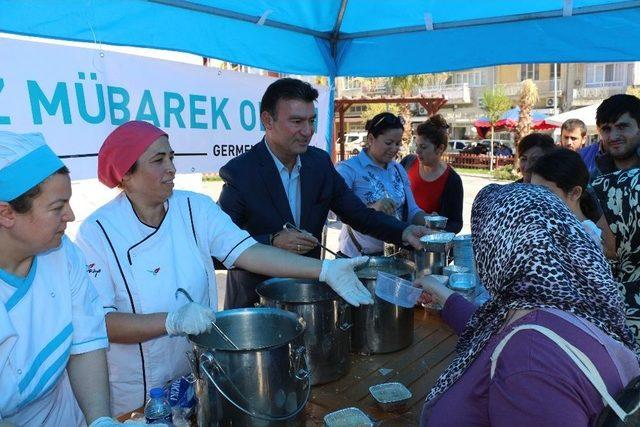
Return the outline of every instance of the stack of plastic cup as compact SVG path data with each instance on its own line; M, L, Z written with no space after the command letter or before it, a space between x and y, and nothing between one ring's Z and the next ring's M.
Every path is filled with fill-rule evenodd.
M474 271L474 256L473 252L471 235L457 235L453 240L453 249L454 265L463 267L467 267L470 271Z
M466 267L476 276L476 304L484 303L489 297L486 290L482 284L476 268L472 244L472 235L458 235L453 240L453 249L454 265L459 266Z

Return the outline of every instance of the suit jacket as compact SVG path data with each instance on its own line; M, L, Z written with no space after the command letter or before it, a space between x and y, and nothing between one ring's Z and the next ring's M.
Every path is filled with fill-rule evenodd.
M288 202L278 171L263 139L247 152L229 161L219 172L224 184L218 203L238 226L246 230L259 242L268 245L270 235L281 230L286 222L295 223ZM351 191L334 167L328 154L320 149L311 146L300 157L301 161L300 176L301 207L299 227L311 233L319 240L329 211L334 211L342 220L358 231L385 241L401 244L403 230L409 225L399 221L395 218L369 208ZM241 281L244 287L253 286L267 278L240 270L232 270L228 272L227 285L227 293L234 282ZM305 255L319 258L321 248L317 248Z

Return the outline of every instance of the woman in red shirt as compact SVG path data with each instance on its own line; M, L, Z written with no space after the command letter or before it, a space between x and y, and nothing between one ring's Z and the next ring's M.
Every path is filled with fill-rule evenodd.
M451 166L442 161L442 156L448 145L448 125L443 117L439 114L432 117L417 127L416 155L410 155L404 158L401 163L407 170L412 191L418 206L428 213L436 213L448 218L446 231L457 233L462 229L463 188L461 178Z

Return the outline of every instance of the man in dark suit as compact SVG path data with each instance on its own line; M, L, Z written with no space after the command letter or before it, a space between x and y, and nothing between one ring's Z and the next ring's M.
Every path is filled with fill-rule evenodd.
M218 203L238 226L246 230L260 243L269 244L294 253L319 258L320 252L318 244L329 210L333 210L342 220L358 231L388 242L410 244L420 249L419 237L427 233L426 228L400 222L395 218L366 207L348 187L335 169L328 154L322 150L308 146L314 131L315 112L314 103L319 93L309 84L296 79L284 78L275 82L268 87L262 99L260 116L265 130L265 137L249 151L231 160L219 170L225 183ZM254 286L268 278L241 270L230 270L227 277L225 309L250 306L258 300ZM295 224L302 232L282 229L285 223Z

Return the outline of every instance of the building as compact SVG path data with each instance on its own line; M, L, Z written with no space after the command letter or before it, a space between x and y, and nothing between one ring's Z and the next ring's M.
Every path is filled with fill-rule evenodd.
M535 109L551 114L558 113L600 102L613 94L624 93L631 87L640 86L640 61L631 63L599 63L527 64L505 65L458 71L448 73L443 83L428 85L414 89L414 95L423 95L427 97L435 97L444 96L448 102L440 111L451 126L451 137L457 139L472 139L477 137L473 122L484 115L482 108L482 94L493 87L500 87L505 95L509 96L513 101L513 106L517 106L522 80L532 79L538 88L539 99ZM389 96L393 94L387 79L367 79L347 77L337 79L336 85L337 97ZM361 131L365 128L361 116L368 106L364 104L356 104L349 109L346 115L347 132ZM414 123L426 120L427 116L426 111L418 105L414 105L410 107L414 115L412 119ZM510 133L503 135L497 135L499 139L510 139Z

